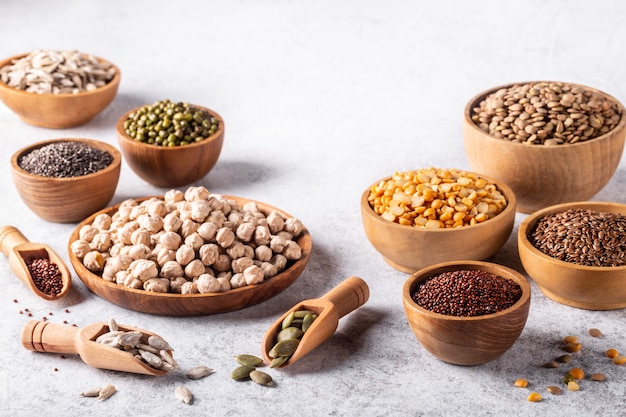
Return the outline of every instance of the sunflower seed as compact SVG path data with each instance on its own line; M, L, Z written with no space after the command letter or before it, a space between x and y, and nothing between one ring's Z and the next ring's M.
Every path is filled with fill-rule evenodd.
M206 366L201 365L192 368L188 370L185 374L187 378L195 380L201 379L205 377L214 372L214 370L213 369Z
M109 384L100 390L98 397L98 400L106 400L112 396L116 391L116 389L113 385Z
M84 397L98 397L102 389L101 387L97 387L95 388L89 389L85 391L81 392L81 394L80 395Z
M175 387L175 394L178 399L183 402L187 404L190 404L193 398L192 394L188 388L182 385Z

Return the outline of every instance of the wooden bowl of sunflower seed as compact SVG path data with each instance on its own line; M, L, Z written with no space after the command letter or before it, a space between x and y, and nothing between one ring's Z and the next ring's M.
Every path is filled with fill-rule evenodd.
M591 310L605 310L626 308L626 204L590 201L559 204L538 211L528 216L521 224L518 231L518 249L522 264L530 278L534 280L542 292L549 298L564 305Z
M26 123L41 127L63 129L82 125L87 123L104 110L113 100L117 93L121 78L121 72L115 65L101 58L77 51L38 50L30 53L13 56L0 61L0 100Z
M499 86L480 93L469 101L464 111L463 131L466 155L472 170L504 182L512 188L517 198L518 212L529 213L556 204L589 199L603 188L615 172L621 158L626 138L626 119L623 105L613 97L601 91L582 85L561 82L533 81Z
M78 276L92 292L113 303L132 310L167 316L193 316L217 314L233 311L260 303L283 291L301 275L308 261L312 246L310 233L297 218L267 204L238 197L210 193L203 187L189 187L184 191L172 189L162 196L126 200L118 205L97 212L78 225L69 240L69 259Z

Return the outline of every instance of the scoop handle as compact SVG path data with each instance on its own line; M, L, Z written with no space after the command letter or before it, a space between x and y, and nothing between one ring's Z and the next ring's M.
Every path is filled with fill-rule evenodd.
M323 296L320 298L330 302L334 305L339 319L366 303L369 298L369 288L366 282L362 279L356 276L351 276L339 284Z
M9 256L13 249L20 244L29 242L27 238L16 228L12 226L5 226L0 229L0 248L5 255Z
M22 346L28 350L39 352L77 354L77 347L76 338L79 331L77 327L52 323L38 320L30 320L23 326L21 337Z

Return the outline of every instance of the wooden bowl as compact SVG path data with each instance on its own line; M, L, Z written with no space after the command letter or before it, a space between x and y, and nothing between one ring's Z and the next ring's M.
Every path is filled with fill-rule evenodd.
M40 127L62 129L79 126L87 123L106 108L113 100L117 93L121 78L121 73L118 67L114 66L116 73L115 77L104 86L92 91L73 94L40 94L27 92L8 86L0 81L0 99L26 123ZM0 61L0 68L11 64L13 60L21 58L29 54L21 54ZM103 62L108 62L101 58L96 58Z
M504 244L511 234L515 220L516 206L516 198L512 190L506 185L500 182L495 182L497 188L504 196L508 203L506 208L498 215L482 223L458 228L431 229L401 225L384 219L373 210L368 201L372 186L381 182L377 181L363 192L360 203L362 220L366 236L372 245L383 257L386 262L397 270L411 274L424 267L443 262L459 260L484 260L495 254ZM479 173L478 177L491 180ZM388 181L389 177L380 181Z
M73 138L64 138L41 141L25 147L14 153L11 159L11 170L15 186L23 202L36 214L43 219L51 222L64 223L73 223L81 221L95 212L107 206L113 197L119 180L121 165L121 154L115 147L107 143L91 139ZM97 172L82 176L63 178L52 178L33 174L21 168L18 163L19 159L24 155L34 150L55 142L69 142L82 142L94 148L108 152L113 158L112 163L107 167Z
M515 342L523 330L529 313L531 294L530 285L524 276L513 270L497 264L477 261L457 261L438 264L422 269L409 277L403 286L402 295L405 312L413 333L424 348L440 360L457 365L479 365L495 360L507 351ZM461 317L435 313L420 306L410 297L420 284L426 279L443 273L458 270L483 270L514 281L522 287L522 296L513 306L498 312L481 316Z
M71 244L79 238L80 227L92 223L97 214L106 213L112 216L120 206L116 205L105 209L91 216L78 225L70 237L68 246L69 258L72 265L78 276L87 287L91 291L105 300L128 309L157 315L172 316L197 316L224 313L239 310L265 301L283 291L294 282L300 276L308 262L313 244L309 232L306 228L296 241L302 250L302 257L298 261L288 263L287 268L281 273L260 283L234 289L219 293L189 294L165 293L158 293L124 287L115 283L106 281L86 268L81 261L71 250ZM266 214L273 210L279 211L285 218L294 217L281 210L260 202L255 202L260 210ZM254 201L232 196L224 196L242 203Z
M464 109L463 130L465 150L471 169L502 181L512 188L517 198L517 210L524 213L530 213L551 205L575 201L587 200L601 190L614 174L621 159L626 138L626 114L622 105L617 100L606 94L588 87L583 88L600 93L618 103L622 116L618 125L611 131L599 137L583 142L553 146L535 145L527 145L496 138L481 130L471 119L473 111L485 97L500 89L510 87L515 84L509 84L491 89L481 93L470 100Z
M600 310L620 309L626 307L626 266L610 267L584 266L556 259L542 252L531 243L528 238L537 222L541 218L551 214L577 208L606 212L620 213L626 215L626 205L622 204L606 202L574 202L551 206L529 215L521 224L518 231L518 246L519 254L522 264L528 275L548 298L562 304L583 309Z
M225 126L222 117L212 110L194 104L194 107L207 111L214 117L219 120L219 128L213 135L201 141L182 146L168 147L153 145L135 140L126 133L123 125L131 113L136 112L139 108L133 109L122 116L117 122L116 129L120 148L125 160L134 172L145 181L156 186L166 188L185 186L201 179L214 167L220 155L224 139Z

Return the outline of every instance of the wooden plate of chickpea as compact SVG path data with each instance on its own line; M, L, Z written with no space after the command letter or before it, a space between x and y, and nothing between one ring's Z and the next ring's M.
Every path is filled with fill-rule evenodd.
M312 242L310 234L298 219L275 207L259 202L238 197L212 194L203 187L189 187L186 191L170 190L163 196L128 200L95 213L79 224L70 237L68 247L69 259L78 276L90 291L112 303L132 310L159 315L174 316L197 316L224 313L241 309L263 302L286 289L301 275L310 257Z

